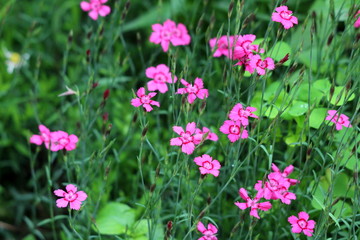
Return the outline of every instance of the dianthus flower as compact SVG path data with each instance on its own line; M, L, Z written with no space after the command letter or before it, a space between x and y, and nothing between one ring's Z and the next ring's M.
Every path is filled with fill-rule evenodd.
M219 175L219 169L221 168L221 164L216 160L214 159L213 161L212 157L206 154L204 154L200 157L196 157L194 160L194 162L199 166L200 173L204 175L205 174L211 174L216 177Z
M211 48L212 51L214 51L213 56L214 57L219 57L223 55L229 58L231 58L233 50L233 49L235 46L236 40L236 36L228 36L224 35L226 36L221 36L219 39L215 38L213 38L209 40L209 44ZM214 50L215 48L215 52Z
M87 195L84 191L77 191L77 187L72 184L68 184L66 187L66 192L61 189L54 190L54 194L59 197L63 197L56 201L56 206L59 208L63 208L67 207L70 202L70 208L75 210L79 210L81 207L82 201L86 201Z
M210 223L208 224L208 228L205 228L204 224L201 222L200 221L197 225L198 232L199 230L204 236L201 237L197 240L218 240L218 239L215 235L218 231L218 230L214 225Z
M248 34L244 35L239 35L234 49L234 54L233 59L241 59L244 57L248 57L248 55L253 53L254 52L264 53L264 49L259 49L259 45L252 44L254 40L255 42L256 36L252 34Z
M197 134L195 133L196 127L196 123L194 122L190 122L192 123L188 123L186 127L186 131L184 131L182 127L177 126L173 126L173 131L180 135L180 137L172 138L170 141L170 145L175 146L181 146L182 148L182 152L183 152L189 155L192 154L195 149L195 145L199 144L200 143L202 139L202 135L201 134Z
M249 124L248 117L257 118L259 117L251 112L255 112L257 109L253 107L247 107L244 109L242 105L243 104L237 103L232 109L229 114L229 118L234 121L235 121L239 120L243 126L248 126Z
M268 57L263 60L261 59L260 55L253 55L250 60L249 65L254 69L256 69L258 74L261 75L265 75L265 69L273 70L275 69L275 65L273 59L269 57Z
M337 111L335 110L328 110L328 115L326 118L326 120L328 120L336 124L336 130L340 130L344 127L352 127L351 123L350 125L349 117L345 116L347 115L341 114L339 115Z
M5 64L6 62L7 68L7 72L11 74L13 73L15 69L21 68L23 66L27 64L27 60L29 60L30 56L28 53L26 53L22 55L16 52L13 52L9 51L5 48L3 48L3 52L6 59Z
M259 180L258 183L255 184L254 188L258 191L262 193L262 197L266 199L271 199L275 200L280 198L280 190L284 189L288 190L290 186L290 183L283 178L280 173L275 172L268 174L268 180L264 182L264 187L262 187L263 182Z
M294 169L294 166L292 165L287 166L282 173L281 171L273 162L272 164L272 168L273 172L275 172L280 173L283 178L291 184L289 185L295 185L300 182L299 180L295 179L286 178L293 172Z
M69 135L69 134L63 131L56 131L51 133L51 139L50 150L53 151L58 151L64 149L68 151L74 150L76 147L76 143L78 142L78 138L77 136L73 134Z
M354 18L355 16L355 18L359 15L358 19L355 21L354 26L355 28L359 28L360 26L360 10L355 14Z
M48 149L49 149L51 138L51 133L49 129L45 126L43 125L39 125L39 127L40 135L32 135L30 138L30 143L31 143L38 145L42 145L44 142L45 147Z
M103 17L104 17L109 14L110 14L111 10L110 6L102 5L108 1L109 0L90 0L90 2L82 1L80 4L82 10L88 12L89 17L93 19L93 20L97 20L99 15Z
M208 97L208 90L206 89L204 89L203 82L201 78L196 78L194 82L194 84L191 84L186 81L183 79L181 79L181 83L187 88L179 88L176 93L177 94L188 94L187 98L189 103L192 104L196 98L203 99Z
M156 105L154 106L160 107L160 103L150 99L153 97L157 95L158 94L154 92L150 92L147 96L145 93L145 88L141 87L142 88L139 88L136 94L138 97L131 100L131 104L135 107L138 107L142 105L148 113L154 109L150 106L152 105Z
M234 142L241 138L243 139L248 138L248 131L244 129L241 129L242 126L240 121L225 120L223 124L220 128L220 131L225 134L228 134L228 139L232 142Z
M202 130L198 128L196 129L195 133L198 134L202 135L202 136L206 135L206 136L205 140L218 141L218 136L214 133L210 131L211 130L205 127L203 127Z
M174 83L178 80L176 76L172 76L167 66L163 64L161 64L155 67L150 67L146 69L146 76L152 80L147 83L148 90L151 91L159 90L162 94L168 91L168 88L167 83Z
M306 236L310 236L311 237L315 227L316 222L313 220L309 220L308 221L309 217L308 213L304 212L299 212L298 215L298 217L294 216L290 216L287 221L291 224L293 233L299 233L303 232Z
M239 194L242 199L246 201L246 203L235 202L235 205L238 206L241 210L245 210L246 208L250 208L250 215L260 219L259 215L258 214L258 209L262 210L263 211L268 211L272 206L270 202L266 202L258 203L258 201L262 198L260 193L258 192L255 198L253 199L251 199L248 195L247 191L243 188L240 188L239 190Z
M191 39L190 34L189 36L186 26L181 23L177 24L171 20L166 20L163 25L157 23L152 25L152 29L153 31L150 37L150 42L152 42L156 44L161 44L161 46L164 52L167 52L169 47L170 42L175 46L182 45L186 45L190 44Z
M276 12L272 13L272 21L279 22L283 25L285 29L289 29L289 28L293 27L294 24L298 24L298 19L294 16L292 16L293 12L289 10L287 6L280 6L280 7L275 8Z

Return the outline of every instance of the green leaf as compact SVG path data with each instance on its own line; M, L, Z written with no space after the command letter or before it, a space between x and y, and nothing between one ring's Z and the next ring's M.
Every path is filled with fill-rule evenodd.
M285 137L285 143L291 147L294 147L301 144L301 143L306 141L306 136L305 138L304 134L300 140L300 135L298 134L289 134L289 135Z
M328 78L324 78L326 79L321 79L317 80L313 83L313 87L318 90L325 94L329 92L331 87L331 83L329 82Z
M307 112L309 107L309 106L306 102L298 101L294 101L288 113L292 116L300 116Z
M131 234L130 235L132 236L131 240L146 240L150 239L149 233L148 223L149 222L145 219L141 220L136 222L131 230ZM157 224L155 228L156 229L153 229L154 232L152 237L151 239L164 239L164 233L161 225L159 224Z
M271 54L271 56L274 60L279 61L285 57L288 53L290 57L291 55L291 47L285 42L279 41L281 42L277 42L270 52ZM286 66L289 66L291 61L289 60L282 65Z
M96 219L96 227L93 229L101 234L113 235L122 234L126 232L133 224L135 220L135 211L127 205L120 203L113 202L109 203L100 210Z
M328 109L324 108L317 108L313 109L310 115L309 120L309 125L310 127L318 129L320 126L324 121L326 117Z
M345 101L352 101L355 97L354 93L349 96L349 92L347 92L345 86L337 86L339 87L335 87L333 95L331 99L330 98L330 92L327 96L327 100L331 102L330 103L336 106L344 105Z

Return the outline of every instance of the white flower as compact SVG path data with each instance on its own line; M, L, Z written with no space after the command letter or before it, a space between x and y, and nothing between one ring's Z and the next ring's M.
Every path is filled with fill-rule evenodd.
M26 53L22 55L19 55L21 54L15 52L11 52L4 48L3 51L6 58L6 62L7 68L8 73L13 73L14 69L19 68L25 65L27 60L30 58L30 55Z

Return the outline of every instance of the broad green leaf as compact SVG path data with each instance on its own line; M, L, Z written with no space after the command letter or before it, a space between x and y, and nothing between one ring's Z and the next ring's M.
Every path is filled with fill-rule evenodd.
M96 219L96 227L93 229L101 234L113 235L122 234L133 225L135 218L135 211L127 205L120 203L113 202L109 203L100 210Z
M296 134L289 134L289 135L285 137L285 143L291 147L294 147L300 145L301 142L305 142L306 140L306 136L305 138L304 134L300 140L300 135Z
M355 94L351 94L349 97L349 92L347 92L344 86L337 86L339 87L335 87L333 95L331 99L330 98L330 92L327 96L327 100L331 102L330 103L336 106L339 106L344 104L347 99L347 101L351 101L355 98Z
M309 120L309 125L310 127L318 129L320 126L324 121L326 117L328 109L324 108L317 108L313 109L310 115Z
M312 87L310 87L310 96L309 93L309 83L302 83L297 93L297 99L300 100L307 102L310 100L310 104L312 104L319 101L325 96L321 91L316 88Z
M298 101L294 101L288 113L292 116L300 116L304 114L308 111L309 106L306 102Z
M285 57L288 53L291 58L291 47L285 42L279 41L281 42L277 42L274 47L270 50L271 56L274 60L279 61ZM289 66L291 61L289 60L282 65L286 66Z
M325 94L329 92L331 87L331 83L329 82L328 78L324 78L326 79L321 79L317 80L313 83L313 87L318 90Z
M141 220L136 222L131 230L131 231L130 235L132 236L131 240L146 240L150 239L149 232L148 223L149 222L145 219ZM154 230L155 231L153 234L152 239L164 239L164 233L161 225L157 224Z
M280 84L281 86L281 82L277 81L269 85L266 89L264 95L264 100L269 101L270 101L275 98L276 95L277 97L277 94L284 94L284 91L280 89L279 88Z

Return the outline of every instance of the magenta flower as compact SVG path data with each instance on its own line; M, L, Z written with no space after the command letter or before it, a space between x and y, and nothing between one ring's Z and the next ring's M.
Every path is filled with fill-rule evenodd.
M182 152L183 152L189 155L192 154L195 149L195 145L199 144L200 143L202 139L202 135L201 134L197 134L195 133L196 127L196 123L194 122L190 122L192 123L188 123L186 127L186 131L184 131L182 127L177 126L173 126L173 131L180 135L180 137L172 138L170 141L170 145L175 146L181 146L182 148Z
M355 21L354 26L355 28L359 28L360 26L360 10L355 14L354 18L355 16L355 18L359 15L358 19Z
M280 173L282 177L290 183L290 185L295 185L300 182L299 180L295 179L286 178L293 172L294 169L294 166L292 165L287 166L282 173L279 168L273 163L272 164L272 168L273 172L275 172Z
M213 160L212 157L206 154L204 154L200 157L196 157L194 160L194 162L199 166L200 173L204 175L205 174L211 174L216 177L219 175L219 169L221 168L221 164L217 160Z
M39 127L40 135L32 135L30 138L30 143L36 144L37 145L41 145L44 143L45 146L48 150L49 148L51 137L51 133L49 129L45 126L43 125L39 125Z
M249 124L248 117L257 118L259 117L251 112L255 112L257 109L253 107L246 107L246 109L244 109L242 105L239 103L232 108L232 109L229 114L229 118L234 121L235 121L239 120L243 126L248 126Z
M265 198L266 199L274 199L272 200L280 199L281 192L280 191L288 190L290 186L290 184L286 179L282 177L280 173L275 172L268 174L268 181L265 181L264 186L263 188L263 182L259 180L258 183L255 184L254 188L261 193L261 197Z
M152 105L156 105L154 106L160 107L160 103L150 99L153 97L157 95L158 94L154 92L150 92L147 96L145 93L145 88L141 87L142 88L139 88L136 94L138 97L131 100L131 103L134 107L138 107L142 105L146 110L148 112L152 111L154 109L150 106Z
M273 70L275 69L275 65L273 59L269 57L268 57L263 60L261 59L260 55L253 55L251 58L249 65L253 68L256 69L258 74L260 75L264 75L265 73L265 69Z
M225 120L223 124L220 128L220 131L225 134L228 134L228 139L232 142L234 142L241 138L243 139L248 138L248 131L244 129L241 129L241 125L242 126L240 121Z
M294 24L298 24L298 19L294 16L292 16L292 11L288 10L288 7L286 6L281 6L279 7L275 8L276 12L272 13L272 21L279 22L283 25L285 29L289 29L289 28L293 27Z
M200 221L197 225L198 232L199 230L204 236L201 237L197 240L218 240L218 239L215 235L218 231L218 230L214 225L210 223L208 224L208 228L205 228L204 224L201 222Z
M215 48L215 52L213 53L213 57L219 57L223 55L229 58L231 58L233 50L233 49L235 46L236 40L236 36L228 36L224 35L226 36L221 36L219 39L215 38L213 38L209 40L209 44L213 52Z
M196 78L193 85L187 82L183 79L181 79L181 83L187 88L179 88L176 93L177 94L188 94L187 98L189 103L192 104L196 98L198 98L203 99L208 97L208 90L203 88L205 87L203 85L203 80L200 78Z
M68 184L66 187L66 192L61 189L54 190L54 194L59 197L63 197L56 201L56 206L59 208L63 208L67 207L68 203L70 203L70 208L75 210L79 210L81 207L82 201L86 201L87 195L84 191L77 191L77 187L72 184Z
M308 213L304 212L299 212L298 215L298 217L294 216L290 216L288 219L288 221L292 226L292 232L295 233L299 233L303 232L306 236L310 236L311 237L315 227L316 222L313 220L309 220L308 221L309 217Z
M352 127L351 123L350 125L349 117L343 114L340 114L340 117L336 110L328 110L328 115L326 118L326 120L328 120L336 124L336 130L340 130L344 127Z
M256 36L252 34L247 34L242 36L240 35L238 36L235 48L234 49L234 54L233 58L236 59L241 59L244 57L246 57L254 52L264 53L264 49L259 49L259 45L252 44L254 40L255 42Z
M155 67L150 67L146 69L146 76L152 80L147 83L148 90L151 91L159 90L162 94L168 91L168 88L167 83L174 83L177 81L177 77L175 76L172 77L168 67L163 64L161 64Z
M166 20L163 25L156 23L158 24L153 24L152 27L153 31L150 37L150 42L152 42L156 44L161 44L161 46L164 52L167 52L169 47L170 42L175 46L182 45L186 45L190 44L191 39L190 34L189 36L186 26L181 23L179 23L176 27L176 23L170 20Z
M110 14L111 10L110 6L102 5L108 1L109 0L90 0L90 2L82 1L80 4L82 10L88 12L89 17L93 19L93 20L97 20L99 15L103 17L104 17L109 14Z
M78 142L78 138L77 136L73 134L69 135L69 134L63 131L56 131L51 133L51 139L50 150L53 151L58 151L64 149L68 151L74 150L76 147L76 143Z
M204 139L214 141L218 141L218 136L214 133L210 131L211 130L205 127L203 127L202 130L198 128L196 129L195 133L198 134L202 135L203 136L207 134L206 138Z
M272 206L270 202L266 202L258 203L258 202L261 198L259 191L254 199L251 199L248 195L247 191L244 188L240 188L239 190L239 194L242 199L246 201L246 203L235 202L235 205L239 207L241 210L245 210L246 208L250 208L250 215L260 219L260 218L258 214L258 209L259 209L263 211L268 211Z

